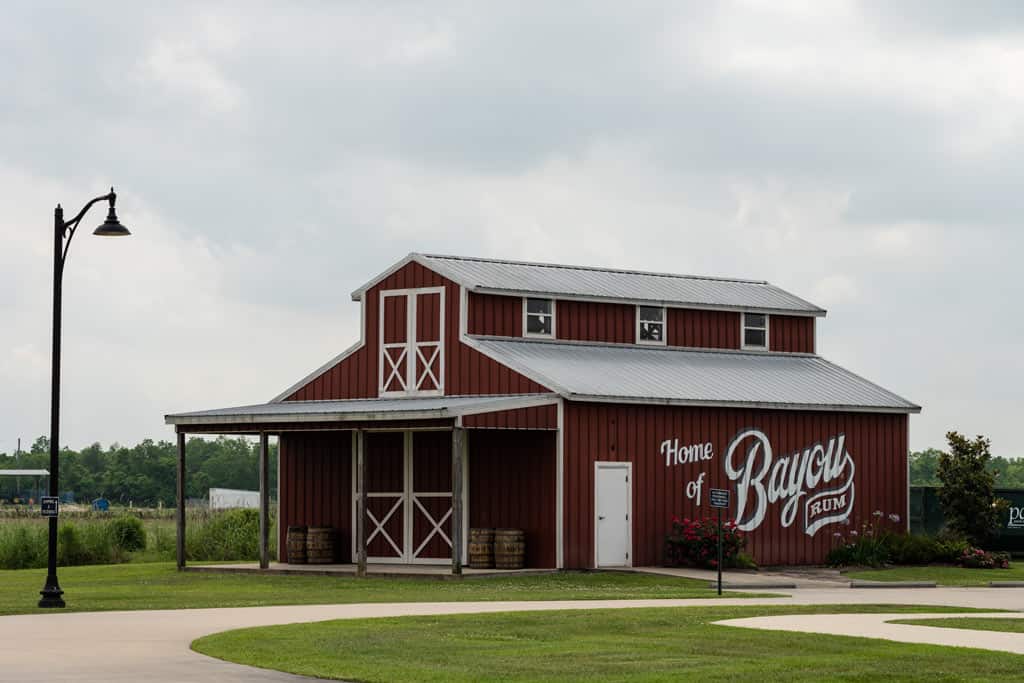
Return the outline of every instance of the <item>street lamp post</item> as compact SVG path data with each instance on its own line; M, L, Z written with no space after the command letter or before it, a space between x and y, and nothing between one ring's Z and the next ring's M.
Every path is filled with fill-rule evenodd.
M78 225L92 206L103 200L110 202L106 221L94 230L94 236L125 236L131 233L118 221L115 210L116 195L112 187L110 193L90 200L75 217L68 221L64 220L62 207L58 204L55 210L54 221L53 319L52 334L52 373L49 493L51 497L59 497L59 419L60 397L62 278L68 250ZM48 552L48 573L39 604L41 608L64 607L63 593L57 580L57 517L51 515L49 519Z

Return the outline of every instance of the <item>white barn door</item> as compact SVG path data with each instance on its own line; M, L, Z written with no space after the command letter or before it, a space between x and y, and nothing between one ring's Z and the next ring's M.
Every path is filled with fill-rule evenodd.
M631 463L611 462L597 462L595 466L595 567L618 567L631 565Z

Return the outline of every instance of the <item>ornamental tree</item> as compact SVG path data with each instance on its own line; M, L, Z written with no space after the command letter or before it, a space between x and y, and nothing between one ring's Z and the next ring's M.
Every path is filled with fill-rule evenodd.
M1001 508L1006 502L997 499L994 492L995 478L987 466L991 459L990 440L980 435L971 441L954 430L946 434L950 452L940 453L936 475L941 484L938 493L948 529L965 537L974 545L982 545L990 541L998 534Z

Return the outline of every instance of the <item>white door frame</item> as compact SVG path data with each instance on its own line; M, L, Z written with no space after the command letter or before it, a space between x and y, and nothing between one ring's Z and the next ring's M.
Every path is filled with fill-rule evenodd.
M445 358L445 286L383 290L379 293L378 316L378 337L379 343L378 356L378 396L444 396ZM435 341L429 340L418 340L416 336L417 322L417 305L418 295L439 294L439 339ZM406 320L405 341L384 343L385 300L391 297L406 297ZM420 390L421 386L428 374L434 382L436 389ZM403 349L397 361L387 355L389 349ZM400 390L386 391L393 378L398 380ZM433 360L437 361L438 375L434 376L430 368ZM404 377L399 371L399 366L404 359L405 365Z
M368 544L371 537L380 533L399 554L385 557L367 556L367 562L385 564L451 564L451 558L421 558L419 554L436 532L451 546L451 540L440 528L453 512L451 507L443 514L440 522L434 520L424 506L419 502L418 498L447 498L451 500L452 492L416 492L413 485L414 451L414 430L403 430L403 490L399 492L370 492L368 498L390 498L395 499L391 513L401 515L403 541L400 553L396 543L383 528L390 515L381 523L375 522L368 511L368 527L372 525L374 529L367 528ZM352 557L357 556L355 527L358 523L358 501L361 494L357 489L358 475L355 457L352 457L352 483L351 488L353 533L352 538ZM417 507L433 528L418 548L414 546L413 532ZM464 509L468 509L465 503L469 487L464 487ZM464 557L468 557L465 550L468 542L464 542ZM468 528L468 515L463 524ZM464 477L464 486L469 482ZM353 430L353 444L355 438Z
M632 462L608 461L596 461L594 472L593 536L594 551L593 560L593 568L599 568L598 525L598 486L597 481L599 469L626 469L627 479L626 501L627 513L626 536L627 562L621 566L633 567L632 524L633 520L632 495L633 485Z

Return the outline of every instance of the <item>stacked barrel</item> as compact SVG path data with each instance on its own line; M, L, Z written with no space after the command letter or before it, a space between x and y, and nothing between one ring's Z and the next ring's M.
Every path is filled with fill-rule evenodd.
M520 529L499 528L494 531L494 566L499 569L522 569L525 565L525 532Z
M289 564L307 564L307 526L289 526L287 530L287 560Z
M328 527L308 527L306 543L307 560L308 564L330 564L335 562L336 552L336 541L337 535L335 529Z
M494 568L494 536L495 530L491 528L470 528L468 551L469 568L482 569Z

